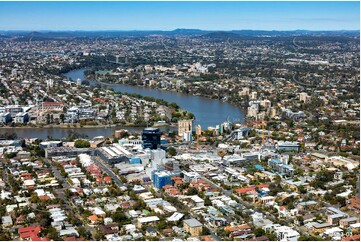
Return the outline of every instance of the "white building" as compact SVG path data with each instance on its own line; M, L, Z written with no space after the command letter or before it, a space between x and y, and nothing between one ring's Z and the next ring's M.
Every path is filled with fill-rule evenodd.
M192 182L196 182L201 178L200 174L196 172L192 172L182 171L182 172L184 175L184 181L189 182L189 183Z
M277 235L277 240L282 241L297 241L300 236L300 234L295 230L290 227L286 226L278 226L280 227L276 227L274 233L275 231L276 237Z
M27 123L29 120L29 114L26 112L23 112L16 114L15 118L14 122L15 120L15 123Z
M165 150L159 149L155 150L152 150L151 153L152 166L152 170L157 170L159 166L164 165L166 162L166 154Z

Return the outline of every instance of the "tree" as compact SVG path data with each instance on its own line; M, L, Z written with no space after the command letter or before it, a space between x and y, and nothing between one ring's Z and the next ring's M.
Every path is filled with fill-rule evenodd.
M203 226L202 230L202 234L203 236L206 235L210 235L210 230L205 226Z
M57 231L54 227L50 227L48 230L47 236L49 239L57 241L60 240L59 235Z
M165 221L166 220L160 220L157 224L156 226L158 231L160 231L166 228L167 224Z
M116 212L111 215L111 217L113 220L113 221L118 223L123 221L126 220L127 220L127 218L125 214L121 208L117 208Z
M40 201L40 200L36 193L34 193L32 194L30 199L31 203L36 204Z
M96 231L93 235L94 240L98 240L96 241L102 240L104 236L100 231Z
M167 149L167 153L171 156L175 156L177 153L176 149L174 147L170 147Z
M197 195L198 194L198 190L194 187L192 187L188 189L187 194L188 195Z
M17 153L15 152L10 152L12 153L8 153L4 154L4 157L7 159L11 159L15 157L16 157Z
M75 141L74 146L77 148L86 148L90 147L90 142L86 140L79 139Z
M261 228L256 228L254 231L254 233L257 237L265 235L265 231Z
M212 204L210 199L207 195L204 201L204 205L207 206L211 206Z
M79 227L78 228L78 232L80 236L81 237L82 237L87 240L90 239L90 233L84 228L86 227L81 226Z
M59 117L62 123L64 123L65 116L62 112Z
M127 183L127 178L124 176L120 176L120 180L124 183Z
M227 154L226 151L222 150L220 150L219 149L218 154L221 158L223 161L224 156Z

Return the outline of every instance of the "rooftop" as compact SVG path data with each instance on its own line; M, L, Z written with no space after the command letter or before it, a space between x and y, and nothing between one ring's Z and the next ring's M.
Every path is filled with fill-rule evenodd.
M184 220L184 224L185 223L190 227L198 227L203 225L197 220L193 218L191 219Z

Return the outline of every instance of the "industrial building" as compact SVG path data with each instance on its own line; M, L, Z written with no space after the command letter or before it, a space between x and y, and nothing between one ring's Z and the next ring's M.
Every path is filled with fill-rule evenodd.
M102 147L98 149L97 148L96 154L103 160L109 164L112 165L122 162L129 162L129 158L133 155L131 153L119 144L113 144L112 146L106 147Z
M94 150L88 148L84 148L66 147L51 147L46 149L45 150L45 157L48 158L54 157L57 156L62 156L75 157L81 154L85 154L94 155Z
M299 152L300 146L299 142L287 142L279 141L276 145L276 149L280 151L294 151Z

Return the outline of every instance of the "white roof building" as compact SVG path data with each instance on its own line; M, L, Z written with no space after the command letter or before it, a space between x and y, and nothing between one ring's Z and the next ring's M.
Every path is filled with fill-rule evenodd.
M286 226L280 226L275 228L275 232L279 241L297 241L300 236L300 234L295 230L290 227Z
M184 214L176 212L174 214L167 218L167 221L171 222L178 221L183 218Z

